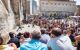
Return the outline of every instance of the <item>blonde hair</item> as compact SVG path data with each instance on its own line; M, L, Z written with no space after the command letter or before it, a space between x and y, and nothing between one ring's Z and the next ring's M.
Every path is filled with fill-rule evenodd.
M8 33L3 33L5 34L1 34L1 36L3 39L3 44L7 44L10 39L10 38Z

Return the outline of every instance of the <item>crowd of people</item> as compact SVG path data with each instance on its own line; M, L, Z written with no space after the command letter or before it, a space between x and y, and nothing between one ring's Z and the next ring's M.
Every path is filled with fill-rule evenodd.
M9 32L8 34L4 36L6 38L3 38L2 34L0 37L0 50L75 50L75 47L78 48L76 50L80 50L80 36L77 31L78 26L70 25L65 22L63 22L59 20L56 20L51 18L41 17L43 16L39 17L33 17L26 19L28 20L24 20L22 21L24 25L25 22L26 26L28 24L32 24L33 28L36 27L33 25L39 26L40 27L40 31L33 30L35 31L31 32L27 32L29 31L21 32L17 33L17 34L13 32ZM7 43L5 45L4 43L7 36L11 38L7 38L9 39ZM23 27L19 26L18 30L17 31L20 29L22 30Z

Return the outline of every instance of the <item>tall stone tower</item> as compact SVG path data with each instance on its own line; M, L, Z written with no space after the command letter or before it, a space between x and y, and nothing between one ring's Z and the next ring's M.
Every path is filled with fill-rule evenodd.
M15 21L17 25L20 25L20 20L19 22L20 18L20 13L21 7L23 8L22 11L23 11L22 15L23 13L23 18L26 19L26 15L29 14L30 14L30 1L28 0L15 0L17 1L13 0L10 0L11 6L12 9L15 16Z

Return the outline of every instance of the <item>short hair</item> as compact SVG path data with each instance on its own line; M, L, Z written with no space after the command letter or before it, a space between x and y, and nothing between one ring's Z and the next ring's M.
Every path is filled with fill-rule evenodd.
M60 28L54 28L51 33L52 34L53 34L58 37L59 36L63 33L62 32Z
M22 33L18 33L17 36L18 39L20 39L23 34Z
M15 37L14 36L14 33L13 32L9 32L10 39L11 38Z
M23 34L19 32L17 35L18 36L24 35Z
M29 32L26 32L23 34L24 38L29 38L30 34Z
M0 45L4 44L3 43L3 39L4 38L0 37Z
M45 30L41 30L41 34L45 34Z
M41 37L41 33L36 31L34 31L31 33L32 39L34 39L39 40Z

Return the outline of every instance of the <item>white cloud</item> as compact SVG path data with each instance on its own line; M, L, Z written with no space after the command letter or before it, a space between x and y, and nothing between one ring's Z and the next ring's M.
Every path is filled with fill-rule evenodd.
M77 3L77 5L80 5L80 0L75 0Z

